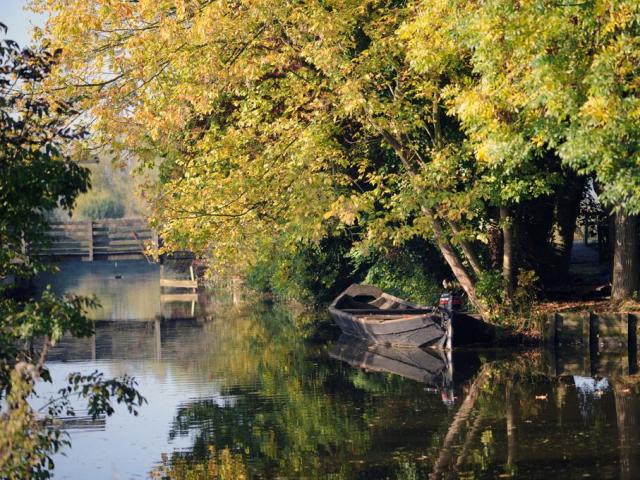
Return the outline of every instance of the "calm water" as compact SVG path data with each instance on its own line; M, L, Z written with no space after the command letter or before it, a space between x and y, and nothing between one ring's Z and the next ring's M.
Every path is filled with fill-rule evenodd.
M109 375L132 374L149 402L136 418L124 412L93 422L81 416L65 422L73 447L56 458L56 478L83 479L172 478L327 478L331 479L522 478L640 478L640 400L635 375L629 375L629 358L615 355L590 358L579 350L559 356L541 351L515 353L458 351L451 357L415 350L370 347L341 338L325 317L290 313L286 309L264 305L233 305L214 296L161 297L158 267L139 264L119 265L121 279L115 279L113 264L87 264L54 279L57 290L99 294L104 303L99 318L95 338L62 342L51 354L50 368L58 388L68 372L101 370Z

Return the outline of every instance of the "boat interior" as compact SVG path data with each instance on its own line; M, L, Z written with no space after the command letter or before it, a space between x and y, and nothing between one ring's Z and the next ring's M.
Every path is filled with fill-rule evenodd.
M343 294L334 305L336 308L348 313L364 313L389 315L394 313L401 314L417 314L432 313L434 309L428 308L418 308L390 295L381 292L377 295L375 289L371 288L370 292L356 290L352 296L348 290Z

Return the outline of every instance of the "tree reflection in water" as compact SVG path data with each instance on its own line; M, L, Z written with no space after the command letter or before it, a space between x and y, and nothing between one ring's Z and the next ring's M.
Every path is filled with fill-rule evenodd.
M455 351L453 358L423 351L369 346L336 339L336 329L317 327L319 318L311 314L292 314L283 308L258 305L231 307L217 295L201 294L194 310L176 302L168 305L181 318L169 321L160 311L157 274L134 268L118 288L128 285L129 296L118 297L118 312L132 313L112 322L98 322L96 336L85 340L63 339L51 352L52 365L81 360L90 369L108 364L114 374L133 370L171 393L170 412L177 405L171 424L158 427L167 434L166 443L154 442L154 476L161 478L407 478L563 478L589 475L593 478L639 478L637 358L633 355L605 354L593 356L579 348L518 353ZM81 275L72 275L59 288L77 289L99 277L105 266L95 265ZM100 435L89 434L81 441L94 451L119 434L105 426ZM150 467L124 466L126 476L138 475ZM161 459L157 452L170 449L169 443L181 447ZM129 445L145 443L145 434L137 434ZM150 405L163 405L163 398L149 396ZM121 449L113 448L109 455L123 455ZM76 471L72 460L66 469Z
M438 478L557 477L588 475L632 478L637 471L637 423L638 393L628 377L610 377L611 389L596 390L587 399L570 371L551 374L540 351L501 356L495 352L457 353L454 357L453 404L431 390L447 386L426 384L376 368L355 368L353 361L326 358L335 342L318 340L314 326L318 320L306 314L294 316L277 309L269 312L262 310L220 324L216 330L216 347L205 355L199 368L220 372L226 402L207 398L187 401L177 411L169 436L192 436L193 448L168 455L153 473L159 478L394 478L401 479Z

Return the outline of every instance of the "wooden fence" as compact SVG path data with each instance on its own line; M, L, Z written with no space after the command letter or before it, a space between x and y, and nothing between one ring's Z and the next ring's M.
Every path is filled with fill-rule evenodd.
M587 348L593 351L622 351L630 347L634 349L638 349L638 312L612 313L584 311L580 312L555 313L547 316L543 331L545 338L549 343L569 347L580 347Z
M49 232L50 244L37 254L52 257L77 257L92 261L95 257L112 259L121 258L133 258L143 256L147 247L158 247L158 237L145 220L136 218L114 219L94 221L66 222L51 223Z

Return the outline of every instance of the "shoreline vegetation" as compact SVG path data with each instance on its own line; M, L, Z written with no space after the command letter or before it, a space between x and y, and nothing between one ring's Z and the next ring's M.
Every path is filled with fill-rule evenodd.
M600 268L593 279L595 288L610 284L613 303L632 301L640 286L640 250L637 220L640 182L637 110L640 100L637 65L640 7L634 2L515 6L506 0L477 5L462 1L292 3L274 0L247 3L183 2L178 6L98 0L32 0L31 7L49 18L34 38L60 50L59 60L42 88L56 100L78 99L77 107L91 120L91 134L83 147L108 149L108 158L134 158L139 172L155 172L143 184L151 218L167 250L188 250L207 260L215 271L233 271L261 289L308 301L323 301L353 279L373 283L419 302L432 301L443 280L458 284L472 309L489 322L526 331L534 302L569 284L577 228L585 240L596 239Z

